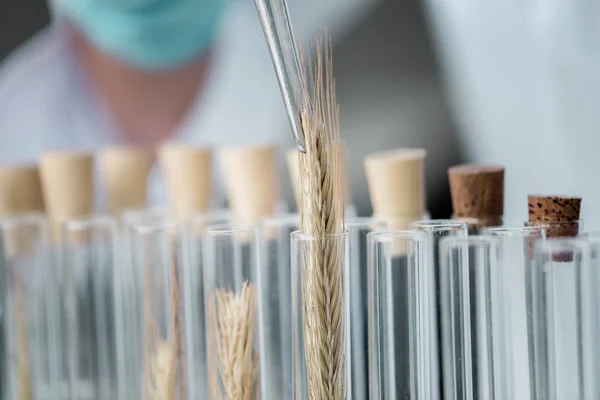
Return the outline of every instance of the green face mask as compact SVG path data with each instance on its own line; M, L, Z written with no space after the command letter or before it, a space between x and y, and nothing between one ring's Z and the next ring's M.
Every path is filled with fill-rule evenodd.
M131 65L148 70L162 70L175 68L201 55L209 46L217 29L222 14L226 5L225 0L63 0L59 6L59 12L73 22L91 42L101 50L118 58Z

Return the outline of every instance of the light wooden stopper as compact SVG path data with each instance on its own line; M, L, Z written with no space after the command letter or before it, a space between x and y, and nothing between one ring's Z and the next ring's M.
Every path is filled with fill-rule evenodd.
M159 159L166 185L173 216L180 221L186 221L194 214L206 213L210 206L213 198L213 172L212 165L213 157L211 149L188 145L171 143L163 145L159 151Z

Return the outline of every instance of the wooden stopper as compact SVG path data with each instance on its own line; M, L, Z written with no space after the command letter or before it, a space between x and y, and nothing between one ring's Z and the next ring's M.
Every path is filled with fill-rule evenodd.
M460 165L449 168L448 172L454 217L458 219L465 219L471 226L480 227L498 226L502 224L502 218L504 211L504 168L499 166L471 165Z
M275 214L277 201L279 195L275 147L271 146L262 146L249 148L232 148L223 150L221 154L223 163L224 175L229 202L233 217L237 223L250 226L257 225L262 217Z
M147 181L152 165L152 158L148 153L140 149L133 147L117 147L105 150L100 155L100 167L104 185L107 195L109 212L115 216L120 216L124 210L143 207L146 203L147 195Z
M395 217L405 215L422 215L426 208L425 177L425 166L426 150L402 148L389 151L373 153L365 157L364 162L368 186L374 215L384 217Z
M93 155L89 153L77 152L50 152L42 155L40 163L40 174L46 210L53 226L53 233L55 241L59 242L61 225L67 219L80 217L92 214L94 209Z
M5 167L0 167L0 215L4 217L32 213L44 213L44 201L42 193L39 171L38 166L7 166ZM36 237L39 233L35 226L25 224L4 230L3 240L5 255L10 258L28 253L34 250Z
M44 201L42 193L39 170L38 166L9 166L5 167L0 167L0 215L6 216L10 215L44 211Z
M528 198L528 213L530 225L539 225L545 227L547 237L574 237L578 235L579 231L579 223L581 204L581 198L577 197L563 196L554 196L530 195ZM570 261L572 258L572 254L557 254L552 256L554 261Z
M286 160L289 176L291 183L293 192L297 207L299 210L301 202L300 183L298 174L299 170L299 156L300 152L295 148L289 149L286 153Z
M189 145L171 143L163 145L159 150L159 160L167 188L170 203L173 215L178 221L186 221L195 213L206 213L210 206L213 198L213 188L212 149L197 147Z

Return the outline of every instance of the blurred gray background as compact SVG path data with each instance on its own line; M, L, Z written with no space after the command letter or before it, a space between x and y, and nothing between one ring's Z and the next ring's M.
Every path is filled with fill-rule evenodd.
M420 0L384 0L361 17L358 23L334 48L339 103L341 108L341 122L342 134L350 149L350 169L349 174L353 200L362 216L371 213L362 160L365 154L375 151L403 147L424 147L429 151L427 170L428 180L428 205L433 217L448 217L451 213L446 174L447 167L461 160L454 126L444 95L431 39ZM3 33L0 37L0 62L16 47L48 23L49 18L46 0L3 0L0 15L0 25Z

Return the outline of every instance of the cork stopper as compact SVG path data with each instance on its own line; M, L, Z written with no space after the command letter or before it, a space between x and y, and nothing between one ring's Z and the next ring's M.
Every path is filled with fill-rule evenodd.
M39 170L38 166L8 166L4 167L0 167L0 215L5 216L10 215L44 211L44 201L42 193Z
M481 227L498 226L502 224L502 218L504 211L504 167L498 166L476 165L460 165L449 168L448 173L454 216L458 219L465 219L472 227Z
M0 168L0 215L4 217L34 213L44 213L44 201L42 191L38 166L6 166ZM3 231L3 242L5 255L10 258L34 251L36 237L39 233L36 225L24 223L12 227Z
M300 183L298 174L299 170L299 151L295 148L286 151L286 159L287 167L292 188L297 207L299 208L301 202L300 187Z
M150 155L146 152L140 149L133 147L115 147L103 151L100 155L100 165L103 181L107 196L109 212L114 216L120 216L122 212L128 209L139 208L145 205L147 197L147 181L152 165L152 160Z
M80 217L92 214L94 207L93 155L89 153L77 152L50 152L42 155L40 162L40 174L46 209L53 228L53 236L56 242L60 241L61 224L67 219Z
M529 223L532 225L538 225L544 227L548 238L557 237L574 237L578 235L579 231L579 223L581 204L581 198L577 197L563 196L530 195L528 198L528 209ZM572 258L572 254L553 254L553 261L570 261Z
M425 212L426 206L425 179L425 166L426 150L420 149L401 148L395 150L373 153L365 157L364 164L373 211L375 216L388 217L396 217L404 215L421 215Z
M263 146L259 147L235 148L226 149L221 152L226 188L233 218L238 223L243 225L254 226L258 224L261 218L275 214L277 201L279 195L275 147L271 146Z
M213 175L212 162L213 158L211 149L181 144L170 143L162 146L159 150L159 160L167 188L170 203L174 218L179 221L186 221L194 214L208 212L213 196Z

